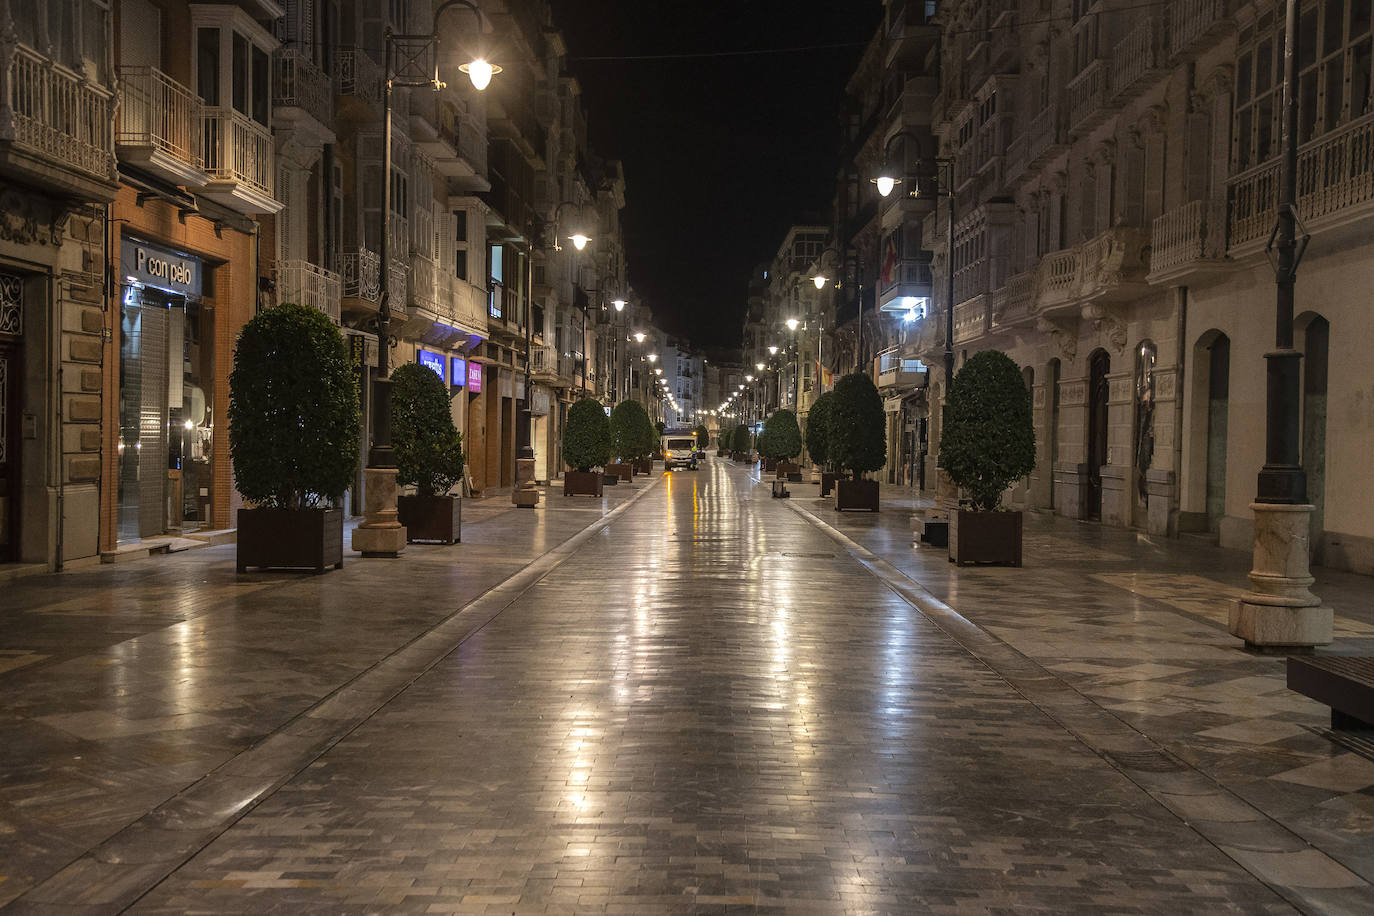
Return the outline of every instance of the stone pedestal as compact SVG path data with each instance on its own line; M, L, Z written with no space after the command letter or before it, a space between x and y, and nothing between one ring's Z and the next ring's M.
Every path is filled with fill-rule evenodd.
M1104 465L1100 470L1102 489L1101 520L1103 524L1115 527L1129 527L1131 520L1133 495L1130 490L1129 467L1114 465Z
M1175 474L1172 470L1153 470L1146 471L1147 513L1147 532L1152 535L1168 536L1177 533L1171 529L1172 511L1173 507Z
M516 459L516 473L515 486L512 492L512 501L515 506L523 508L533 508L538 505L540 494L534 483L535 467L535 459L523 459Z
M364 472L364 522L353 530L351 548L368 558L396 558L406 547L406 528L398 522L397 501L397 470L393 468L366 468Z
M1284 505L1252 503L1255 534L1253 568L1249 575L1252 589L1230 603L1229 632L1245 640L1247 646L1264 650L1307 649L1333 641L1333 611L1310 592L1309 587L1314 580L1309 571L1309 528L1313 505Z
M1061 516L1073 519L1080 519L1086 516L1088 474L1087 465L1079 463L1055 463L1053 470L1056 513Z

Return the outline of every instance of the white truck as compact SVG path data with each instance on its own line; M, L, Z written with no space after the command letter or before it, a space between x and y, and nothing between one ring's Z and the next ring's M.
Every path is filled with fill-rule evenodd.
M669 432L664 435L662 449L665 471L672 471L675 467L693 470L698 469L696 438L691 432L679 433Z

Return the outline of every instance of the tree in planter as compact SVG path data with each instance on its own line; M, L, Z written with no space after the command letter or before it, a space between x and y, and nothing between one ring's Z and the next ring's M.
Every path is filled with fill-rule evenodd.
M452 422L447 388L437 374L427 367L415 362L399 366L392 374L392 436L398 470L397 483L402 486L414 486L417 494L398 496L399 521L405 526L408 541L437 541L451 544L461 539L461 501L449 495L449 490L462 479L465 460L462 450L462 437Z
M592 467L605 467L610 457L610 437L609 422L603 406L596 399L582 398L569 408L564 428L562 447L565 461L573 470L566 473L564 479L564 495L584 495L601 496L603 483L601 474L592 472Z
M794 413L786 409L779 409L767 420L758 442L758 450L763 457L777 461L788 460L797 456L802 450L801 433Z
M331 566L342 566L342 511L323 507L340 499L351 483L358 465L360 426L358 396L351 363L339 329L318 310L290 303L260 312L244 326L235 347L227 415L230 454L236 487L250 506L238 512L237 564L240 572L249 567L312 567L319 573Z
M663 437L667 427L665 421L660 420L654 421L653 425L659 438Z
M751 447L751 439L748 427L743 424L738 424L734 429L732 436L732 450L738 454L743 454L747 456Z
M610 416L610 442L611 453L617 458L623 461L634 461L649 453L646 447L651 448L650 440L653 433L652 424L643 406L636 401L624 400L615 407Z
M808 414L805 438L806 448L813 462L824 470L828 464L829 440L831 424L830 417L834 400L834 392L825 392L819 396L812 405Z
M564 430L563 451L565 462L578 472L589 473L595 467L603 467L609 460L611 454L609 421L600 402L590 398L581 398L569 408Z
M639 460L646 460L660 451L663 432L666 430L666 425L662 421L650 422L647 411L643 412L644 421L641 427L641 449ZM647 473L652 468L646 468Z
M694 435L698 449L705 449L709 444L710 433L705 425L698 425L694 431Z
M1015 481L1029 474L1035 467L1035 437L1030 403L1020 369L1014 361L1000 351L990 350L973 355L954 377L949 393L940 444L939 461L954 483L967 493L975 509L994 510L999 507L1002 492Z
M399 366L392 374L392 437L398 469L398 485L416 487L417 495L424 497L443 496L462 479L465 463L461 434L454 425L451 417L448 393L443 382L434 371L416 362Z
M228 410L230 456L237 488L245 500L260 507L291 510L314 507L341 498L351 483L358 465L360 426L358 396L350 359L338 328L316 309L289 303L262 311L244 326L235 349Z
M841 378L836 385L827 420L829 431L826 451L830 462L842 470L848 470L856 481L862 479L862 474L880 469L886 463L886 422L882 401L871 378L866 373L854 372Z

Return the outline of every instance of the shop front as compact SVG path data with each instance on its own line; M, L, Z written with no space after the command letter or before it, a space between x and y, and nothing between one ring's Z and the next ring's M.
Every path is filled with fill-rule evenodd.
M124 542L171 533L184 533L211 526L215 484L211 467L217 443L214 435L217 407L210 381L214 376L214 310L205 298L205 263L196 255L127 235L121 240L120 273L118 438L117 443L117 539Z

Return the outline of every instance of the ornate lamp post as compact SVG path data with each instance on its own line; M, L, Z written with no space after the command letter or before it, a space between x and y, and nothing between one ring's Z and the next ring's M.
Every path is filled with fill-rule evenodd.
M428 34L394 34L388 26L384 34L383 133L383 188L381 237L379 242L380 298L376 323L379 346L377 374L372 391L372 440L364 473L365 519L353 532L351 547L366 557L396 558L406 545L406 530L397 519L396 498L397 494L395 457L390 440L391 395L389 375L390 323L390 243L392 200L392 93L394 87L430 87L437 91L445 87L437 71L438 23L443 13L456 5L471 11L481 25L482 11L469 0L447 0L433 12L434 27ZM500 68L480 58L459 66L478 91L484 90ZM435 59L432 67L429 62L432 53Z
M1277 223L1269 241L1269 250L1275 251L1276 310L1275 349L1265 355L1267 367L1266 461L1258 476L1257 493L1251 507L1255 518L1251 590L1231 601L1228 629L1251 647L1267 651L1304 651L1333 641L1333 611L1308 589L1314 580L1309 571L1310 521L1314 506L1307 502L1306 477L1300 454L1301 353L1294 349L1295 282L1297 269L1309 238L1297 236L1300 225L1297 209L1298 129L1295 71L1300 22L1297 0L1287 0L1283 68L1282 151Z

